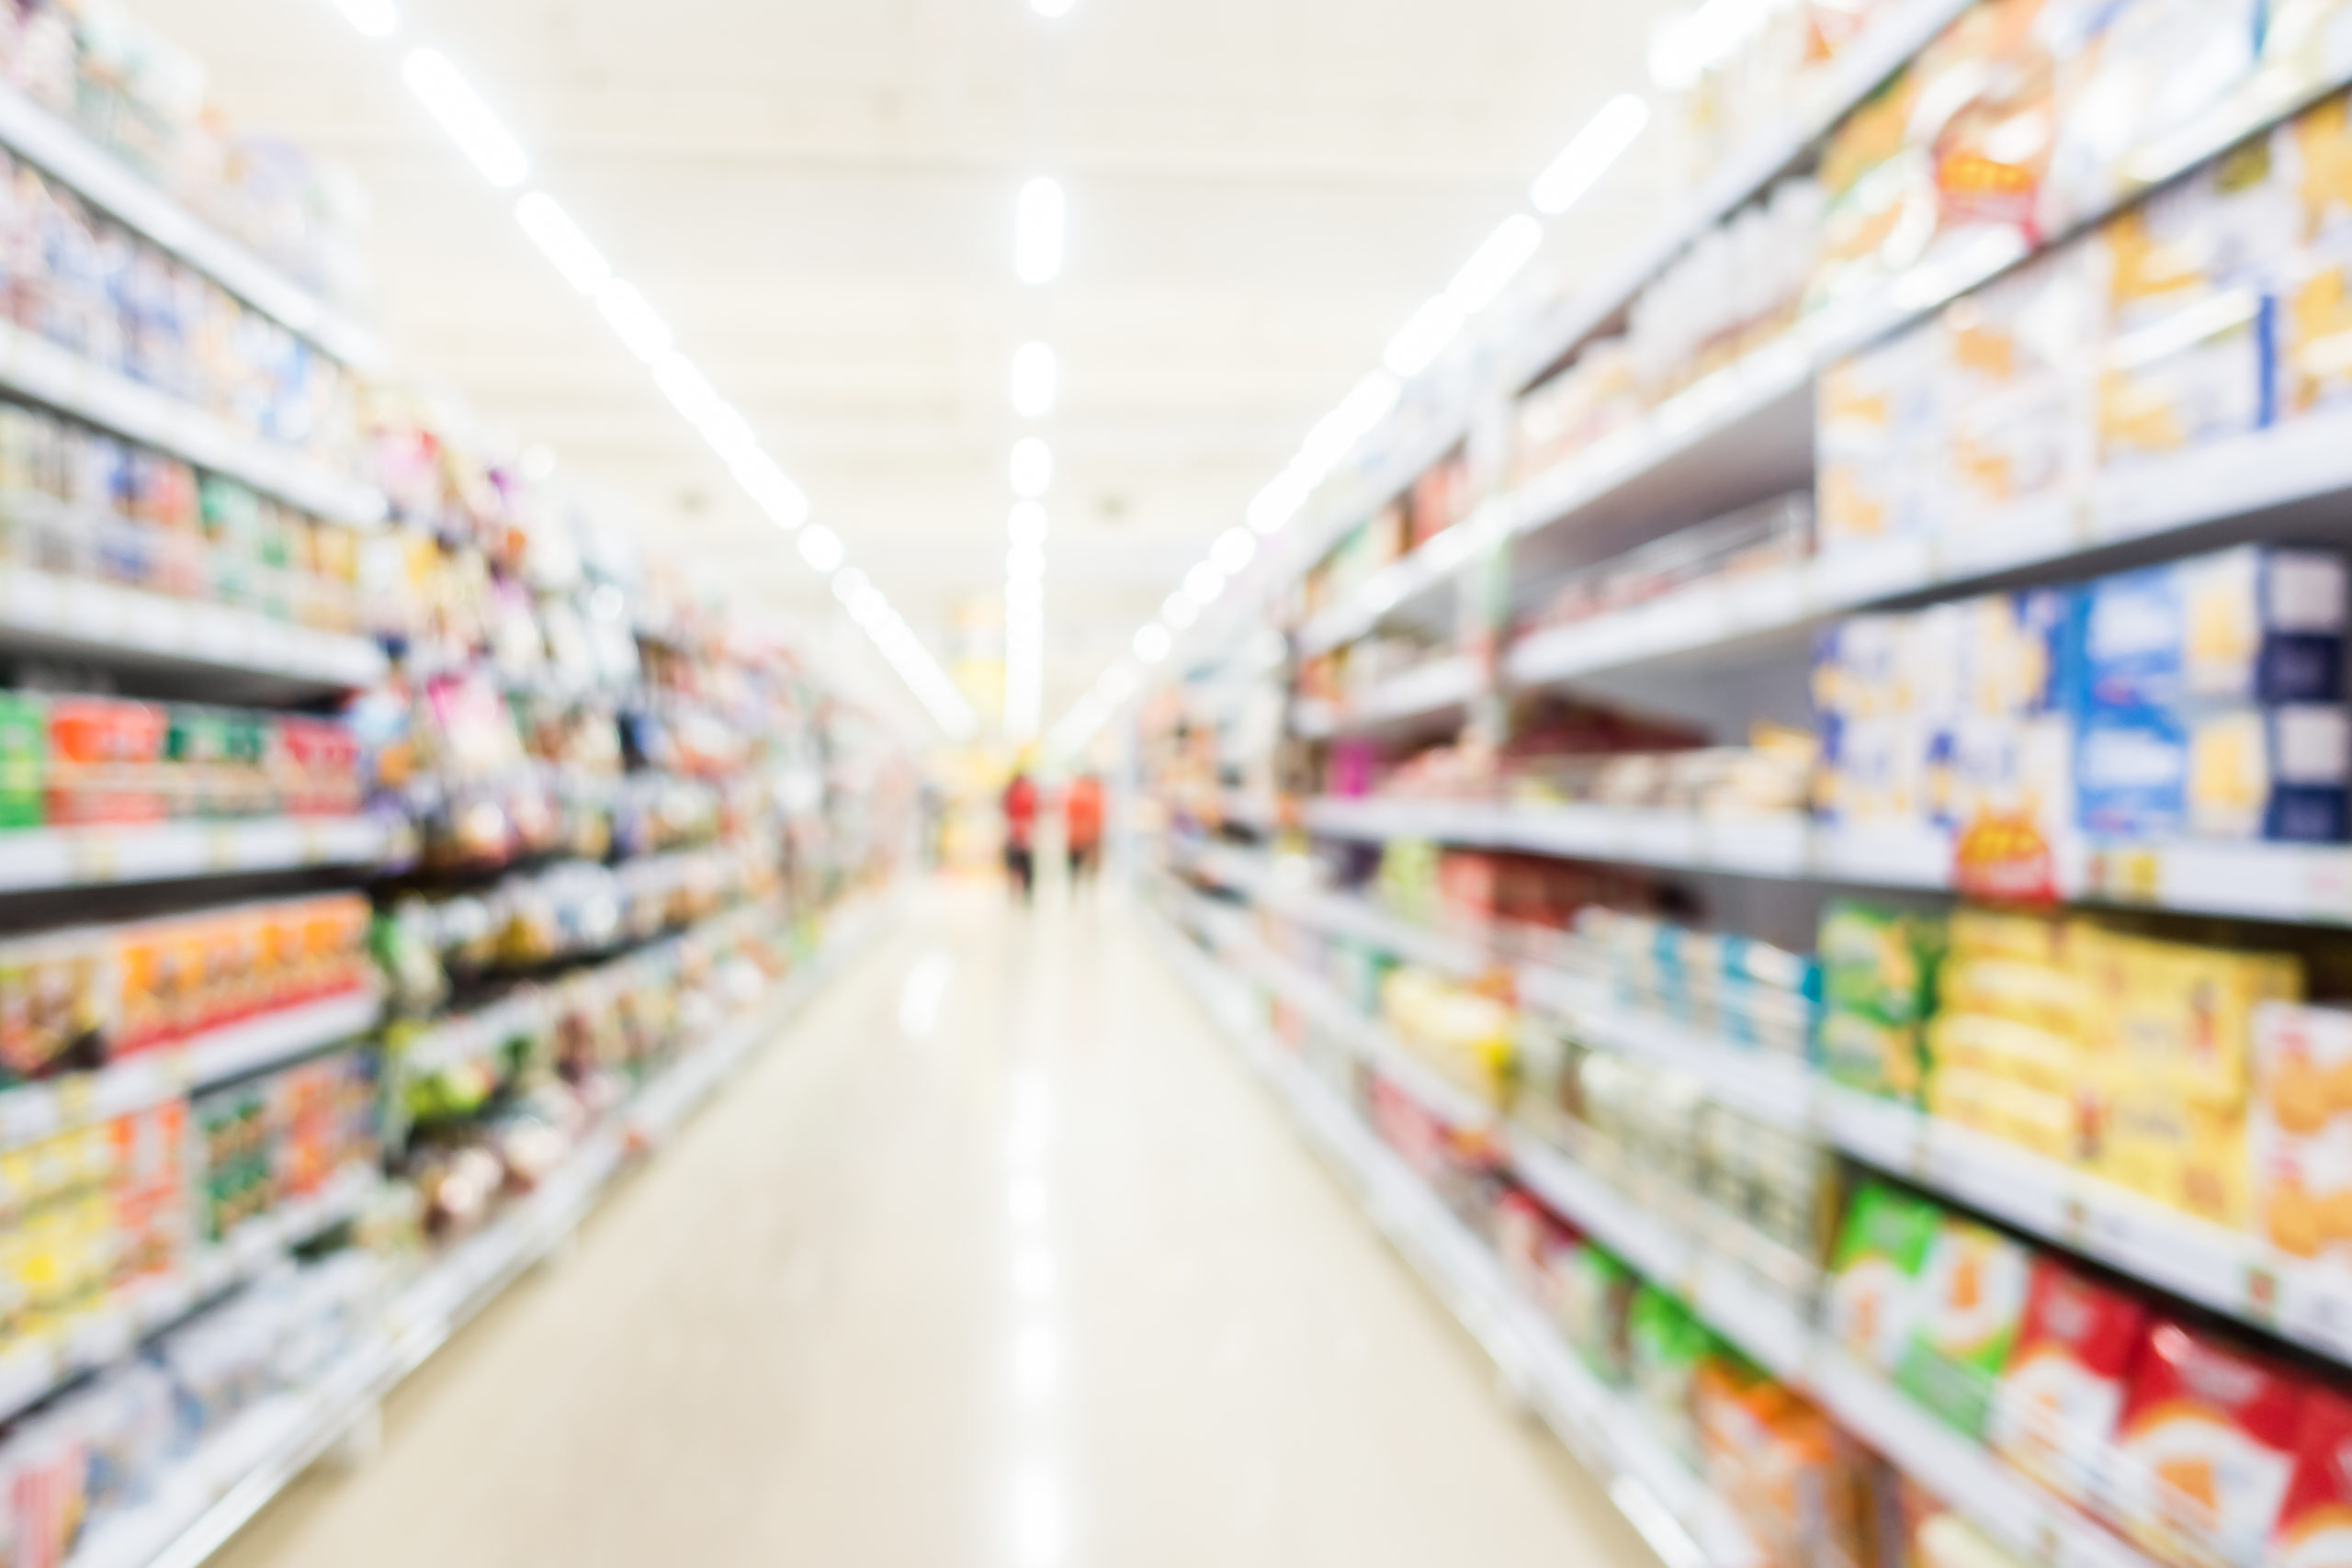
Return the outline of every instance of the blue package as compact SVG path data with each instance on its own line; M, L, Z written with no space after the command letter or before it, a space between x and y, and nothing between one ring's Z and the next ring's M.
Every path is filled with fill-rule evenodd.
M2086 834L2113 840L2149 840L2187 835L2208 839L2335 843L2352 839L2352 750L2345 707L2335 703L2209 708L2188 713L2153 709L2098 709L2079 721L2075 761L2077 821Z
M2091 581L2076 594L2073 635L2076 710L2182 707L2203 703L2270 704L2339 701L2344 694L2345 562L2335 551L2250 545Z
M2077 722L2075 767L2077 825L2086 834L2106 839L2143 840L2179 836L2186 824L2189 748L2187 728L2177 716L2161 709L2105 709L2089 712Z

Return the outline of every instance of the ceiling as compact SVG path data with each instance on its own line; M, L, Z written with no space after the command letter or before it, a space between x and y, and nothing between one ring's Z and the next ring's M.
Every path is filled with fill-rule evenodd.
M1655 0L1082 0L1055 21L1017 0L403 0L401 35L371 44L322 0L137 0L141 15L209 62L217 96L239 123L277 130L351 169L370 197L378 318L401 365L521 438L548 444L566 472L624 498L656 551L803 615L833 615L820 581L752 507L583 300L569 291L398 81L400 49L428 42L456 61L534 155L533 183L555 196L654 305L878 583L937 649L957 603L1001 593L1012 442L1043 433L1057 456L1046 599L1049 724L1378 355L1387 337L1523 199L1527 183L1609 95L1636 84ZM1655 135L1547 243L1532 288L1586 270L1654 204ZM1056 174L1069 190L1069 261L1057 283L1025 288L1012 276L1014 192L1033 173ZM1033 336L1057 348L1063 391L1051 416L1025 427L1009 406L1012 351Z

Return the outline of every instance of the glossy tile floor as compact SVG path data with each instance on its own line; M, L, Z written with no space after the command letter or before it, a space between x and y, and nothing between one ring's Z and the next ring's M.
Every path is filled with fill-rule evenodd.
M236 1568L644 1564L1074 1568L1571 1564L1656 1568L1656 1561L1553 1439L1498 1399L1487 1365L1329 1179L1114 900L1014 914L993 889L939 886L919 892L899 925L590 1224L574 1249L495 1306L395 1397L381 1452L350 1470L314 1472L217 1559Z

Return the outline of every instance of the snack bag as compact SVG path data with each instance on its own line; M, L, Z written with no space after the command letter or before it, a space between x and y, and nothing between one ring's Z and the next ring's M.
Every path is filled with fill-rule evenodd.
M1989 1227L1948 1214L1941 1216L1917 1282L1917 1317L1895 1370L1898 1382L1917 1399L1971 1437L1982 1436L1997 1377L2006 1367L2024 1310L2030 1258L2025 1247Z
M1893 1373L1900 1362L1921 1311L1920 1279L1943 1212L1929 1201L1877 1181L1868 1181L1856 1190L1833 1260L1827 1314L1831 1336L1853 1354L1882 1371Z
M2301 1382L2290 1370L2172 1321L2158 1321L2147 1337L2126 1397L2110 1475L2110 1506L2128 1534L2167 1560L2250 1567L2260 1560L2290 1480L2306 1401Z
M1834 1424L1784 1386L1729 1356L1710 1357L1694 1376L1692 1393L1703 1472L1710 1487L1730 1506L1771 1568L1857 1568L1874 1560L1867 1546L1871 1499L1867 1462Z
M1987 1433L1988 1443L2016 1466L2077 1506L2090 1506L2098 1466L2113 1434L2149 1315L2139 1299L2097 1283L2047 1254L2035 1258L2016 1343L1995 1393Z
M1823 1071L1838 1082L1876 1094L1917 1103L1928 1074L1923 1025L1932 1010L1936 976L1943 947L1943 926L1932 919L1839 899L1826 908L1819 938L1824 1011L1816 1048Z

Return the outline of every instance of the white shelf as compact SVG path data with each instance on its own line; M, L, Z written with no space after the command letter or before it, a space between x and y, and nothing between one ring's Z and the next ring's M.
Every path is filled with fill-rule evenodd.
M13 829L0 829L0 893L22 893L118 884L141 884L334 866L365 866L380 860L390 842L390 829L373 817L331 817Z
M345 1169L311 1195L254 1218L224 1243L201 1250L181 1272L142 1281L103 1307L80 1315L58 1334L18 1346L0 1359L0 1419L11 1418L80 1376L122 1359L150 1337L181 1319L197 1307L264 1273L294 1248L356 1216L375 1190L380 1179L372 1168L358 1164Z
M382 355L374 336L237 243L198 220L136 170L13 88L0 88L0 142L130 228L206 275L247 303L348 366L363 371L373 367Z
M356 689L375 683L389 669L385 657L370 637L300 626L259 613L10 565L0 565L0 645L56 652L81 659L104 659L255 675L321 690Z
M649 1134L673 1129L735 1066L786 1023L884 925L889 906L870 901L833 914L823 948L763 1004L732 1022L657 1079L534 1193L509 1207L484 1230L452 1249L392 1301L382 1334L356 1346L313 1386L271 1397L209 1440L160 1487L154 1501L105 1522L74 1556L68 1568L198 1568L505 1288L562 1243L586 1216L631 1154L650 1146Z
M1334 1093L1271 1042L1250 1018L1247 1001L1179 938L1170 942L1170 956L1254 1067L1293 1111L1307 1138L1353 1190L1397 1249L1495 1362L1499 1371L1595 1475L1669 1568L1755 1568L1761 1560L1727 1509L1691 1469L1668 1449L1635 1409L1600 1383L1561 1345L1547 1321L1517 1298L1495 1259Z
M1457 655L1438 660L1381 683L1351 702L1339 705L1306 701L1293 705L1293 728L1299 735L1316 739L1406 725L1414 721L1465 712L1481 690L1482 680L1475 660Z
M210 413L107 370L10 322L0 321L0 389L46 405L214 472L234 478L320 517L361 526L376 525L386 517L389 503L380 491L282 446L244 434Z
M1373 798L1310 801L1303 818L1312 832L1359 840L1418 839L1562 857L1734 875L1955 892L1952 833L1941 828L1821 825L1792 814L1723 815L1570 804L1538 806ZM2190 840L2118 841L2069 836L2052 844L2053 869L2060 899L2298 923L2352 925L2352 846Z
M203 1087L311 1054L368 1032L380 1015L380 1001L373 991L360 991L282 1009L209 1031L173 1044L143 1050L101 1070L0 1089L0 1150L12 1149L71 1130L150 1108Z

